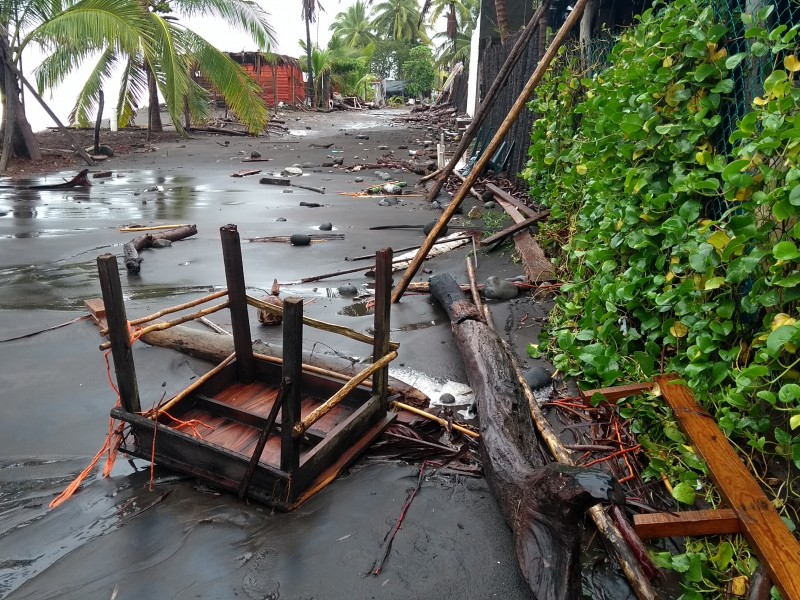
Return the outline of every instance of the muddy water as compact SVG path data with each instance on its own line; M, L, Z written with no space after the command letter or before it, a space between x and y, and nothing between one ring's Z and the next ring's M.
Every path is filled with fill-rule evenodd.
M154 490L148 490L149 465L120 457L109 480L92 476L74 499L55 511L46 509L51 499L84 467L103 442L115 396L110 389L95 326L86 321L0 346L0 598L347 598L530 597L518 571L509 534L483 480L435 477L423 483L380 577L365 576L417 477L417 467L364 461L300 509L289 515L277 514L157 469ZM301 144L232 139L226 148L211 141L179 143L103 165L115 174L85 190L0 190L0 340L25 334L80 317L84 300L100 296L95 259L105 251L121 255L122 244L136 235L117 231L127 224L197 223L199 235L166 249L145 251L140 275L121 274L129 315L138 316L203 295L225 284L217 229L226 223L238 223L242 239L313 231L328 220L346 239L297 248L278 243L242 243L246 276L253 294L269 289L274 279L284 282L352 266L342 259L387 245L406 246L422 240L418 231L365 232L368 225L426 223L432 216L420 201L380 208L376 202L294 189L292 195L258 183L258 178L230 178L253 148L275 159L264 172L301 162L326 160L327 150L307 148L310 138L343 144L345 160L377 158L376 145L414 142L405 133L370 131L370 142L343 137L325 123L315 123ZM466 380L440 312L424 296L409 297L393 311L393 338L402 343L398 369L427 374L440 383ZM170 351L138 345L133 349L143 405L148 407L185 386L210 366ZM366 288L372 281L357 273L312 285L284 286L283 293L305 297L307 314L369 332L373 318L335 290L346 283ZM364 358L371 349L332 335L309 331L303 345L316 352ZM366 172L364 185L352 182L353 175L313 168L302 182L348 193L379 179ZM253 334L267 343L279 343L280 331L260 328L253 314ZM226 312L211 316L223 328L231 325ZM300 201L324 203L321 209L299 207ZM369 130L375 117L351 125ZM63 176L57 175L36 183L58 183Z

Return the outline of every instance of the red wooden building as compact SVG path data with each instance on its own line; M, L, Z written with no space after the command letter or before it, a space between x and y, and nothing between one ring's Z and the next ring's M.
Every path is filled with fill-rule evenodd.
M274 55L275 61L271 64L266 56L258 52L227 53L237 63L255 80L262 90L261 95L269 107L281 102L288 104L296 104L305 102L305 83L303 79L303 73L297 59L286 55Z

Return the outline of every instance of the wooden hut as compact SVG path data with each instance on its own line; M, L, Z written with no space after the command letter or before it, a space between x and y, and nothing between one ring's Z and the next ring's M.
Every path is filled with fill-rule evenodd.
M257 52L227 53L237 63L256 81L262 90L261 95L268 106L274 106L281 102L288 104L304 103L305 99L305 84L301 67L297 59L286 55L267 55Z

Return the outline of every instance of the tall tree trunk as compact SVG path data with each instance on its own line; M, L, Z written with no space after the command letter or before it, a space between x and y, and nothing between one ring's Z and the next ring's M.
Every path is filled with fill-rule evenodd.
M102 89L98 93L99 98L98 103L98 107L94 131L94 154L99 156L100 150L100 131L102 119L102 115L104 106L104 93Z
M12 120L4 119L3 139L11 139L10 156L28 158L32 160L41 160L41 154L32 130L19 99L20 95L20 86L11 61L8 40L4 35L0 35L0 68L0 74L3 78L0 82L0 92L3 98L4 114L14 115ZM5 131L10 122L11 126L11 132Z
M314 77L312 61L312 51L310 31L310 21L307 14L306 17L306 25L307 43L306 47L307 51L307 68L308 72L307 95L311 102L311 105L316 107L316 92L314 84Z
M508 23L505 0L495 0L495 6L497 18L497 22L500 33L501 40L503 43L508 35Z
M146 68L148 83L149 106L148 109L148 129L150 133L160 133L164 131L159 108L158 89L155 75L147 64Z

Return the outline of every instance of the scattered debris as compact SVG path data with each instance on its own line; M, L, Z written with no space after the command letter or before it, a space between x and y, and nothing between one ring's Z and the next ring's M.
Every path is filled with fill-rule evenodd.
M231 177L240 178L257 174L261 173L261 169L248 169L246 170L241 170L235 173L231 173Z
M178 241L197 234L197 228L194 224L163 233L157 234L153 234L149 233L130 241L125 244L123 249L126 267L129 273L140 273L140 265L143 259L139 255L139 251L153 246L153 242L158 239L166 239L172 241Z

